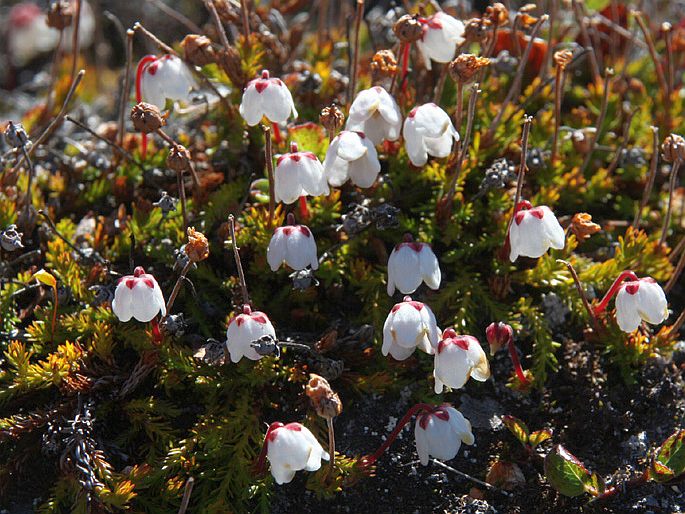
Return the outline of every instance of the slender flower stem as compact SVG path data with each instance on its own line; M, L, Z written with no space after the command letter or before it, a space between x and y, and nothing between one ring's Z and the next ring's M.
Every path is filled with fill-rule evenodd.
M536 37L543 23L548 19L548 15L542 15L531 31L530 39L519 62L517 70L514 79L504 100L483 139L489 143L493 142L493 137L497 128L501 122L509 104L513 101L515 96L519 89L525 68Z
M547 51L545 54L544 60L538 76L541 81L545 78L549 69L552 57L552 44L554 27L557 16L558 6L558 0L551 0L551 5L549 8L550 11L549 16L549 23L547 39Z
M328 439L329 445L328 449L329 455L329 465L328 478L332 477L333 475L335 463L335 437L333 421L333 417L330 416L326 418L328 430Z
M281 133L280 128L278 123L272 123L271 125L275 143L278 147L283 141L283 138Z
M126 59L124 81L120 99L118 122L117 142L120 148L123 146L125 130L125 114L128 102L129 102L130 86L130 79L132 59L134 31L129 28L126 32Z
M224 26L219 16L215 5L214 0L205 0L205 5L210 12L215 25L219 34L220 39L224 48L225 49L229 49L230 45ZM242 11L242 4L241 9Z
M510 337L508 344L508 348L511 360L517 377L522 386L526 386L530 383L525 374L522 368L518 355L516 347L513 341L513 337Z
M667 73L667 83L669 96L673 92L674 88L673 84L674 80L674 66L672 36L673 32L672 28L669 24L664 32L664 36L666 47Z
M261 475L265 469L265 462L268 451L269 438L272 431L283 426L279 423L274 421L269 427L265 435L261 450L254 468L257 475Z
M595 84L600 82L601 75L599 66L597 59L586 25L586 19L583 15L581 6L577 0L572 0L572 7L579 27L581 32L582 44L587 50L588 48L590 65Z
M511 35L513 42L514 53L514 57L519 58L521 57L521 47L520 42L518 38L518 27L520 19L520 13L517 12L515 16L512 24Z
M45 114L49 115L53 108L53 103L55 99L56 93L54 90L59 73L58 64L59 66L60 55L62 51L62 45L64 37L64 29L60 29L59 36L51 67L51 78L48 90L47 104L45 110Z
M637 281L638 279L635 273L629 270L625 270L617 278L612 285L600 302L595 308L594 311L596 315L602 313L606 308L608 304L613 297L618 291L620 287L622 282L629 278L632 281Z
M185 266L183 268L175 284L166 306L166 314L163 319L163 320L167 318L171 314L171 309L180 291L181 286L187 274L193 265L193 261L189 259Z
M184 233L186 233L188 228L188 224L186 203L186 199L185 184L183 178L183 173L181 170L177 170L176 174L177 176L177 186L181 203L182 210L182 214L183 226Z
M189 477L185 484L184 492L178 514L185 514L187 510L192 492L194 485L195 478Z
M675 262L675 260L682 250L683 251L685 248L685 236L683 236L680 241L675 247L671 253L669 257L669 259L673 262Z
M406 79L408 72L408 68L411 45L410 43L405 43L402 52L402 57L401 73L400 84L402 92L406 92L407 86Z
M632 13L642 32L649 51L650 56L653 62L661 90L667 118L670 123L670 103L669 88L660 58L656 49L651 33L644 20L642 12L638 11L633 11Z
M433 463L447 470L460 476L476 483L490 490L498 492L506 496L511 496L511 494L496 487L486 482L484 482L478 479L447 465L440 461L435 459L430 459Z
M671 334L677 334L678 332L685 322L685 309L683 309L683 310L678 317L672 326L670 327L669 332Z
M610 80L613 75L613 70L608 67L605 71L605 76L603 86L604 87L602 101L600 109L600 113L595 126L595 132L589 149L581 166L581 174L584 173L590 161L600 136L600 134L607 112Z
M82 2L81 0L75 0L76 7L73 20L72 47L73 56L71 74L71 81L73 82L76 78L78 66L79 48L79 31L81 14Z
M133 31L140 32L149 39L164 53L173 55L178 57L178 54L173 48L166 44L151 32L143 26L140 22L136 22L133 27Z
M372 455L363 458L360 464L363 468L374 464L385 451L394 441L407 423L409 423L414 415L422 411L430 412L436 407L433 405L422 403L418 403L411 407L402 418L398 422L395 428L380 447Z
M627 117L624 123L623 128L621 142L608 169L607 170L607 174L610 175L614 172L618 165L621 155L628 144L630 129L634 115L639 111L638 107L636 109L630 112Z
M145 67L150 63L156 60L156 56L150 54L142 57L137 66L135 84L136 102L138 103L142 102L142 77ZM148 137L147 133L142 133L141 140L141 156L144 162L147 155Z
M666 216L663 223L661 235L659 243L664 244L667 237L672 215L673 202L679 168L680 168L682 161L679 157L673 161L669 184L669 197Z
M21 147L22 154L27 164L28 168L28 173L27 188L25 198L25 203L24 210L25 222L27 226L31 225L30 221L31 217L32 199L32 186L33 178L35 174L35 169L28 152L25 144L22 144Z
M507 226L507 231L505 240L507 244L509 240L509 232L518 208L520 202L526 171L527 173L527 165L526 161L527 157L529 134L533 119L532 116L525 116L523 124L521 140L521 155L517 180L517 186L514 201L514 206L511 217Z
M325 42L329 41L328 24L328 8L329 0L319 0L318 9L318 14L317 39L319 47L321 48Z
M299 206L300 215L303 220L307 220L309 217L309 209L308 209L306 196L301 196L300 195L298 204Z
M233 249L236 266L238 273L242 296L244 305L250 305L250 300L243 270L239 251L240 249L237 245L237 241L235 235L235 218L231 213L228 217L229 226L231 241Z
M461 130L462 121L463 113L463 82L459 80L456 84L456 98L455 121L455 128L459 133Z
M263 128L265 140L265 161L267 172L269 187L269 209L268 226L272 228L274 219L275 207L275 184L274 177L273 158L271 138L271 128L265 125L261 128Z
M353 49L353 55L350 74L350 83L347 98L348 105L354 96L356 91L356 81L359 53L359 47L360 29L364 11L364 0L356 0L355 29Z
M557 262L565 265L569 271L573 279L576 288L584 306L589 316L596 334L600 332L600 327L596 315L591 306L584 289L580 281L576 271L571 263L561 259L557 259Z
M640 224L642 213L648 202L654 185L659 157L659 129L655 126L651 126L653 134L653 150L650 163L650 168L648 181L643 193L641 203L636 213L632 226L634 229L638 229Z
M246 42L249 40L250 36L249 13L248 11L247 0L240 0L241 20L242 18L243 33L245 37Z
M477 82L471 88L467 117L467 125L463 140L457 143L457 147L455 153L458 154L455 170L450 183L447 194L444 198L444 201L451 202L454 197L458 180L460 176L464 160L468 151L475 113L475 106L480 92L479 85Z
M554 130L552 146L551 163L555 164L557 160L558 138L561 114L561 105L563 93L564 82L564 66L557 64L555 72L555 87L554 91L555 95L554 107Z
M447 76L448 75L449 63L445 63L442 68L440 75L434 91L433 102L439 106L442 95ZM456 130L459 130L458 126Z

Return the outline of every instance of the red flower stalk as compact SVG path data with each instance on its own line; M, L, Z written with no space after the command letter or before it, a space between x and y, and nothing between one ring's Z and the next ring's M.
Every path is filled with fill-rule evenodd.
M608 304L613 297L618 291L622 282L629 278L632 281L638 281L638 278L635 273L629 270L626 270L619 275L605 295L600 302L595 308L595 314L599 314L603 312L606 308Z

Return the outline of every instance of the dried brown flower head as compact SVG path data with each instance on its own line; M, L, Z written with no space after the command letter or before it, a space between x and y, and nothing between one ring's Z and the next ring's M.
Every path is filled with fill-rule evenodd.
M456 81L464 84L470 82L472 79L480 69L490 64L490 59L474 55L475 54L461 54L449 64L449 72L452 78Z
M592 216L587 213L576 213L571 220L570 230L575 236L581 242L587 239L592 235L600 231L601 227L592 221Z
M464 37L466 42L483 42L487 38L488 28L491 24L488 20L480 18L473 18L465 21L465 28Z
M166 124L165 118L161 113L157 106L143 102L140 102L132 108L130 116L134 126L138 132L147 133L154 132Z
M216 62L217 56L210 39L204 35L190 34L185 36L181 44L184 51L185 60L196 66L204 66L211 63Z
M72 24L73 14L73 10L72 3L67 0L58 0L51 3L48 9L46 20L46 24L50 27L58 30L62 30L68 27Z
M575 151L582 155L584 155L589 152L592 141L595 136L596 132L596 127L588 127L583 129L574 130L571 135L571 140Z
M519 24L522 28L527 29L533 26L538 21L538 17L534 16L531 13L538 7L534 4L530 3L526 4L520 8L518 16Z
M342 403L337 393L332 390L327 380L319 375L314 374L310 374L310 379L305 389L305 391L318 415L327 419L332 418L338 415L342 412Z
M218 56L217 62L223 71L224 71L235 87L242 88L247 84L248 79L242 67L240 54L234 46L230 46L219 53Z
M330 106L323 108L318 119L330 135L334 135L343 125L345 121L345 118L343 113L337 105L333 104Z
M678 160L685 160L685 140L682 136L675 134L671 134L666 137L661 147L663 159L667 162L674 162Z
M392 51L388 49L384 49L375 53L371 61L370 66L374 82L385 78L394 76L397 71L397 60Z
M166 161L167 166L172 170L178 172L182 172L190 169L191 163L191 156L189 151L183 145L177 144L171 148Z
M191 262L199 262L206 259L209 255L209 244L207 239L203 233L196 231L194 227L189 227L187 230L188 241L184 248L185 254L187 255Z
M393 31L400 41L404 43L412 43L421 38L423 32L423 28L417 16L413 16L405 13L393 26Z
M502 26L507 24L509 20L509 14L507 9L503 3L497 2L492 5L487 7L484 17L492 23L496 27Z
M564 70L573 59L573 52L567 49L563 49L558 51L553 54L553 58L556 65L563 70Z

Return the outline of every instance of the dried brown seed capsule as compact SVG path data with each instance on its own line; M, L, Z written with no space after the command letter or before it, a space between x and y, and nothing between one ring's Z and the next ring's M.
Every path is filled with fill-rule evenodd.
M485 18L490 21L493 25L498 27L507 24L509 20L509 14L507 9L504 4L497 2L491 6L487 6L485 14Z
M243 70L240 55L237 49L232 46L230 46L219 53L217 57L217 62L222 69L230 79L234 86L242 88L247 84L248 78Z
M140 102L132 108L130 116L136 130L143 133L149 133L154 132L165 125L166 121L157 106L143 102Z
M345 121L344 115L337 105L334 104L330 106L323 108L320 114L319 119L320 122L328 132L330 134L335 134L343 125Z
M211 63L216 62L217 56L210 39L206 36L194 34L188 34L180 44L184 51L185 60L196 66L204 66Z
M570 230L576 237L581 242L598 232L601 228L598 224L592 222L592 216L587 213L576 213L571 220Z
M370 67L375 81L388 77L392 77L397 71L397 61L395 56L391 50L385 49L386 50L381 50L375 53L371 61Z
M194 229L194 227L190 227L187 229L188 243L185 244L184 251L186 255L187 255L191 262L199 262L206 259L209 255L209 244L207 239L204 234Z
M412 43L420 39L423 33L423 27L417 16L405 14L393 25L393 31L400 41L404 43Z
M46 20L46 24L50 27L58 30L62 30L68 27L72 24L73 14L72 2L65 0L58 0L51 3L48 9Z
M183 145L177 144L171 148L166 161L167 166L172 170L178 172L182 172L190 169L191 157L190 153Z
M571 136L571 140L575 151L583 155L587 154L589 152L592 140L596 133L596 129L593 127L583 129L579 129L572 132Z
M486 66L490 63L490 59L477 56L473 54L461 54L449 64L449 72L451 76L456 82L467 83L472 80L472 79L480 69Z
M666 137L661 147L663 159L667 162L674 162L677 160L685 160L685 140L682 136L675 134L671 134Z
M342 412L342 403L337 393L332 390L327 380L319 375L314 374L310 374L310 380L306 386L305 391L318 415L324 418L332 418L338 415Z
M573 58L573 52L567 49L557 51L553 54L553 58L557 66L561 68L562 70L566 68Z
M487 38L488 28L491 24L488 20L477 18L473 18L465 21L465 30L464 37L467 42L483 42Z

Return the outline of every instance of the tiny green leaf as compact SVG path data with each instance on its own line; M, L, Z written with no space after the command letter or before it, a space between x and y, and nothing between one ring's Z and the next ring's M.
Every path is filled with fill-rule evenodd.
M57 283L55 277L45 270L41 269L35 273L32 277L32 279L35 279L44 284L50 287L55 288Z
M680 429L665 440L657 451L650 470L650 478L659 481L666 481L679 476L685 473L685 429Z
M528 428L525 423L521 420L513 416L507 415L502 416L502 420L505 425L511 432L520 442L524 446L528 444L529 440L529 432Z
M586 483L593 481L590 473L579 460L561 445L555 445L545 458L544 463L545 476L549 482L557 491L566 496L573 497L583 494L586 490Z
M606 489L606 485L603 478L595 473L592 473L592 475L585 477L584 483L585 491L595 497L600 495L604 493Z
M542 429L531 433L529 437L529 441L530 445L534 448L543 442L551 438L553 433L547 429Z

